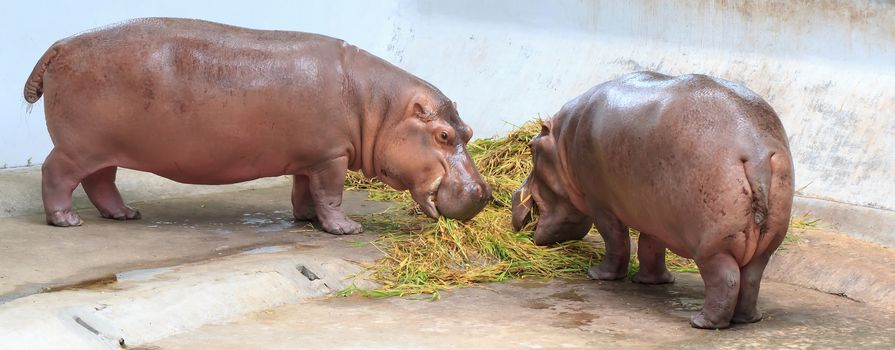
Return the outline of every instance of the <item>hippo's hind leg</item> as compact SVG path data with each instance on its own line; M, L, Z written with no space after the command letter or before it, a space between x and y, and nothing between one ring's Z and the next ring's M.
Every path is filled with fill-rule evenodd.
M763 254L757 257L741 268L740 273L740 289L737 304L731 322L736 323L751 323L756 322L762 319L762 314L757 307L757 301L763 272L768 262L770 254Z
M292 201L294 218L299 221L311 221L316 219L317 215L314 207L314 203L309 186L309 177L305 175L294 175L293 180Z
M632 278L634 282L646 284L659 284L670 283L674 281L674 277L667 268L665 262L665 247L652 236L648 234L641 232L638 241L638 249L637 254L640 265L638 272Z
M627 227L613 214L609 212L603 212L595 217L595 223L600 234L604 241L606 249L605 254L600 264L590 267L588 274L592 279L607 280L616 280L626 277L630 258L630 239Z
M778 153L771 157L771 168L772 176L769 197L769 203L767 223L766 239L771 239L767 246L748 262L741 270L741 277L739 297L732 320L735 323L749 323L761 320L762 314L757 307L757 302L762 276L771 256L783 241L788 231L791 211L793 190L791 162L786 154Z
M52 149L42 166L42 196L46 217L46 222L51 225L63 227L82 225L83 221L80 216L71 211L72 201L72 193L79 183L88 173L68 155L58 149Z
M88 197L103 218L119 220L136 220L142 218L139 210L130 207L125 204L115 184L117 170L117 166L112 166L103 168L92 173L82 180L81 183Z
M757 254L745 265L740 270L740 289L735 311L731 321L734 323L753 323L761 320L763 316L757 306L758 297L762 276L771 256L784 239L788 229L789 219L789 215L782 215L782 217L773 214L769 220L769 228L766 234L771 241L765 250ZM790 208L789 204L787 204L785 213L789 213Z
M784 218L777 220L776 229L773 228L766 234L773 235L772 240L766 250L757 255L744 266L740 270L740 289L735 311L732 318L731 322L736 323L753 323L761 320L763 316L757 305L758 297L762 276L772 254L782 242L786 234L788 227L789 215Z
M693 327L698 328L711 329L728 328L737 303L740 281L740 268L732 255L725 252L705 257L697 256L695 260L705 284L704 294L705 298L703 309L691 318L690 322Z
M344 184L347 171L348 161L347 157L340 157L320 165L308 174L309 188L318 220L324 231L333 234L353 234L360 233L364 230L361 225L347 217L341 207Z

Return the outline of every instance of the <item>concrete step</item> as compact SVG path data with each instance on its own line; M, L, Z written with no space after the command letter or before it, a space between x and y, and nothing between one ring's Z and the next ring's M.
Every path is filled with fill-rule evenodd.
M689 325L689 317L702 307L702 282L696 274L677 274L677 282L667 285L641 285L626 281L512 281L444 292L438 301L403 298L372 299L359 297L314 299L241 317L231 322L208 325L141 346L141 349L167 350L208 349L259 350L324 349L526 349L857 349L890 349L895 340L895 314L831 295L771 281L764 282L759 303L765 317L761 322L735 326L730 330L716 331L694 330Z
M208 324L224 322L240 316L327 295L353 284L368 288L376 286L364 279L362 268L351 261L373 260L378 252L370 246L357 246L338 239L319 246L300 244L270 247L219 259L162 269L140 270L119 274L119 280L113 284L89 286L23 297L0 306L0 342L4 349L58 349L62 346L67 349L113 349L155 341Z
M765 272L765 278L845 297L877 307L895 311L895 249L821 229L810 229L795 235L795 242L786 244L774 254Z

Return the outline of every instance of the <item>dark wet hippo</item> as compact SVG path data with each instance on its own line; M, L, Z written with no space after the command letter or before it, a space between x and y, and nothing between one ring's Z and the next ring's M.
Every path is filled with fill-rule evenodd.
M80 182L103 217L122 220L140 218L138 211L125 205L114 183L117 167L151 172L179 182L194 184L225 184L287 174L294 175L293 208L296 219L319 219L323 230L336 234L360 233L362 226L346 217L340 206L346 170L362 170L367 177L376 177L398 190L408 189L427 215L467 219L478 213L490 197L490 189L481 178L465 149L473 131L459 118L455 105L434 86L344 41L309 33L253 30L196 20L152 18L134 20L83 33L57 42L39 60L24 88L25 99L32 104L44 95L47 124L54 146L43 166L43 197L47 222L59 226L81 225L81 219L71 211L71 193Z
M691 318L692 326L702 328L725 328L732 322L755 322L762 318L756 304L763 269L787 232L793 193L793 168L786 134L774 110L752 91L730 82L701 75L673 77L651 72L638 72L598 85L565 105L530 143L535 168L513 198L513 225L517 230L527 222L532 207L540 211L534 241L541 245L582 238L595 223L606 243L606 255L600 265L590 268L589 275L596 279L613 280L626 277L630 253L628 226L641 231L638 249L640 270L632 279L642 283L666 283L674 281L664 263L665 247L683 257L694 259L705 282L705 303L702 311Z

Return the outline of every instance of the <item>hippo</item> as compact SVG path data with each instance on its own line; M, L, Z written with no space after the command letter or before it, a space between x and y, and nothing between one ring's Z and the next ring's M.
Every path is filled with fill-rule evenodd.
M734 323L757 322L763 317L756 304L762 275L772 253L780 245L788 229L793 195L793 169L787 136L775 111L760 97L742 85L703 75L669 76L653 72L635 72L598 85L564 105L530 142L534 168L512 199L512 226L518 231L531 220L532 209L538 212L533 243L543 245L583 238L595 224L607 247L601 264L590 267L588 276L602 281L626 278L630 256L629 227L640 231L637 254L640 266L632 281L649 284L671 283L675 279L665 266L665 248L680 256L694 259L705 284L705 306L689 320L694 328L723 329Z
M47 223L57 226L80 226L84 221L71 210L72 192L80 183L102 217L120 220L140 219L140 211L125 205L114 183L118 167L150 172L186 184L229 184L265 177L293 175L292 204L295 219L318 221L323 230L332 234L353 234L363 231L360 225L346 216L340 204L347 170L360 170L366 177L378 179L397 190L409 190L425 215L467 220L482 210L492 194L466 151L473 130L460 119L455 103L432 85L371 54L341 40L317 34L285 31L255 30L199 20L164 18L135 19L83 33L55 42L38 61L23 89L26 101L33 104L44 95L46 122L54 146L42 166L42 195Z

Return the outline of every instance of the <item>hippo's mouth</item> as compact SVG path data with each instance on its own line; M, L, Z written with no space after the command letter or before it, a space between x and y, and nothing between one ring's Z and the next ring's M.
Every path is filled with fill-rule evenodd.
M416 200L420 206L423 213L432 218L437 219L440 215L440 214L437 208L437 194L442 182L443 176L438 176L430 185L427 192L424 193L426 197L422 198L419 198Z

